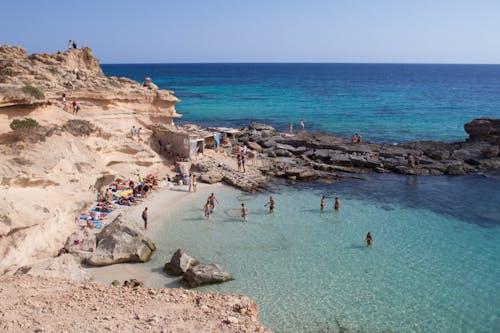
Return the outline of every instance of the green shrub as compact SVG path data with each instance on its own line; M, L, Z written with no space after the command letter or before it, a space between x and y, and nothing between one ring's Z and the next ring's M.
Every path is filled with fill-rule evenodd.
M35 87L30 85L27 85L21 88L21 89L23 92L28 94L34 97L39 100L41 100L45 98L44 94L42 91Z
M38 122L35 120L31 118L26 118L24 119L15 119L10 123L10 127L12 130L16 130L22 128L33 128L38 127L40 126Z

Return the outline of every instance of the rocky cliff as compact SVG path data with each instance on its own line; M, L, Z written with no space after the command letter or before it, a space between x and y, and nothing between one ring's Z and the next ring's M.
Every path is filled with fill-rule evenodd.
M74 216L86 208L95 198L98 185L117 176L130 177L138 173L166 173L167 168L163 161L155 152L149 138L150 133L147 128L154 122L168 119L176 115L175 104L179 101L171 91L158 89L153 83L146 86L126 78L106 77L89 48L75 49L53 54L37 54L27 55L24 48L12 46L0 46L0 274L12 266L26 265L37 259L55 254L75 227ZM27 117L35 119L41 126L33 129L12 131L9 126L12 120ZM143 142L139 143L126 137L132 124L143 128ZM82 108L77 118L61 101L63 92L69 102L76 100Z
M94 56L90 48L74 49L53 54L34 54L27 56L25 48L14 46L0 46L0 107L17 106L34 106L59 102L63 93L67 95L69 101L76 100L84 107L97 107L105 109L124 104L139 111L156 112L158 116L170 116L175 115L175 104L180 101L174 96L172 91L157 89L154 85L144 86L128 78L106 77L100 67L99 62ZM25 89L30 86L36 89Z

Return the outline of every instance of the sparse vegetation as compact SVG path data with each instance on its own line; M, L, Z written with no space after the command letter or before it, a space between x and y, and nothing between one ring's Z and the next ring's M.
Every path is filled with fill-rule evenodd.
M40 126L38 122L35 120L31 118L27 118L23 119L14 119L10 124L10 128L13 130L15 130L23 128L29 129L31 128L35 128Z
M25 85L27 86L23 86L21 89L23 92L28 94L34 97L39 100L43 100L45 97L43 92L39 89L35 87L30 85Z

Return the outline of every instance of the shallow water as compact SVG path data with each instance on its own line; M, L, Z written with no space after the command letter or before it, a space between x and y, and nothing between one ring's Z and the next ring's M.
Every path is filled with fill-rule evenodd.
M217 194L220 202L209 222L203 218L202 202L171 213L155 231L158 251L144 268L157 274L156 287L179 285L168 278L160 277L159 269L177 248L181 247L202 262L217 262L234 275L235 281L199 289L210 291L247 294L260 305L260 321L277 332L334 332L342 330L365 332L493 332L500 330L500 244L499 182L493 177L470 176L464 177L404 177L392 175L374 175L363 181L344 181L328 186L279 187L273 196L276 202L275 213L269 214L266 205L268 195L251 196L232 189ZM239 215L240 200L245 200L249 210L249 221L243 224ZM363 243L367 230L373 234L374 245L368 249ZM329 196L324 213L319 211L319 203L322 192ZM339 213L332 210L334 196L340 197L341 207Z

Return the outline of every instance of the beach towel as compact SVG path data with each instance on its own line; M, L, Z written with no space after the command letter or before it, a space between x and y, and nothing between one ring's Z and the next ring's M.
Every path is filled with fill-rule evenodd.
M101 229L103 225L103 223L102 222L97 220L98 221L92 221L92 222L94 225L94 229Z

